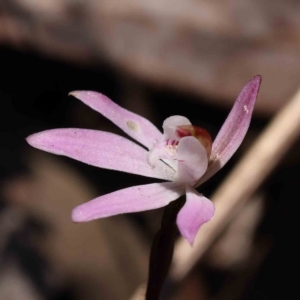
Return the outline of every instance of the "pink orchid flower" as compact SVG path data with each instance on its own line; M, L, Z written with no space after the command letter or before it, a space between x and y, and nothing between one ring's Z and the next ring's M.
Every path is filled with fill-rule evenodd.
M192 244L201 225L209 221L214 216L214 207L211 201L197 192L195 188L215 174L231 157L240 145L248 129L262 77L256 76L245 85L238 97L229 115L213 143L208 133L203 129L193 126L188 119L182 116L171 116L163 122L163 134L148 120L121 107L103 95L95 92L87 91L76 91L71 94L110 120L144 147L125 138L108 132L84 129L60 129L48 130L28 136L27 141L30 145L39 149L59 155L63 155L94 166L136 174L166 180L170 182L156 183L131 187L107 194L94 199L75 208L72 213L72 219L76 222L83 222L119 214L142 211L159 208L167 205L186 193L186 202L178 214L177 219L177 225L181 234Z

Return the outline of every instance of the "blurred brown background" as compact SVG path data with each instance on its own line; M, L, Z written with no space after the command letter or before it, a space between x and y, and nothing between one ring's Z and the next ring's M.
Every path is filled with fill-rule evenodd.
M123 134L102 117L73 98L66 97L70 91L83 89L100 91L121 105L148 118L160 128L164 118L178 113L189 118L193 124L206 128L214 137L226 117L235 98L245 83L255 75L262 74L263 82L251 128L240 150L222 171L201 188L201 192L209 196L256 138L274 113L282 108L300 85L300 2L289 0L262 1L254 0L232 1L184 0L139 1L131 0L0 0L0 63L2 76L0 81L1 111L0 177L1 181L0 236L0 299L10 300L45 299L54 300L63 299L106 300L129 299L137 287L146 280L151 239L159 228L161 210L115 217L84 224L73 224L69 218L72 207L99 195L132 185L153 182L149 179L95 168L71 160L42 153L27 146L24 140L29 134L46 129L61 127L78 127L99 129ZM167 283L162 299L238 299L245 300L286 299L297 291L297 277L291 274L299 267L299 247L295 245L299 234L298 220L300 169L299 145L295 145L245 208L243 214L234 219L219 240L215 243L197 268L175 290L171 283Z

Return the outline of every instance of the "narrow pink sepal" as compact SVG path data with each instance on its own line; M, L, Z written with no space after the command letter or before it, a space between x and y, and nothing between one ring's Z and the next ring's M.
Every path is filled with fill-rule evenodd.
M147 152L144 148L125 138L111 133L93 130L70 128L72 129L59 129L49 130L34 134L27 138L27 142L32 146L41 150L59 155L63 155L94 166L109 169L150 177L168 180L172 181L175 177L175 172L169 167L159 160L153 169L147 162Z
M242 142L246 134L250 124L253 110L258 94L261 81L261 76L257 75L246 84L238 96L231 111L214 141L212 147L211 160L213 160L208 169L206 174L203 177L197 186L207 180L223 167L236 151Z
M75 222L84 222L100 218L102 218L120 214L143 211L159 208L167 205L172 201L180 197L184 192L184 187L169 182L167 183L157 183L145 185L131 187L102 196L83 204L75 208L72 213L72 220Z
M190 187L187 187L186 192L186 202L179 212L177 216L177 225L182 236L192 245L193 245L196 235L202 225L207 222L210 221L214 214L215 209L213 203L208 199L201 195L194 189Z
M153 144L161 138L162 134L151 122L144 118L121 107L112 101L107 97L100 93L95 92L91 91L74 91L69 94L72 95L80 100L87 105L107 118L115 124L131 137L149 149L152 148Z

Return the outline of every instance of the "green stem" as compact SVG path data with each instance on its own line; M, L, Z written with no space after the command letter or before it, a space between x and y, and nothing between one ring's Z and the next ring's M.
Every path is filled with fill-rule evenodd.
M170 203L165 209L163 215L160 229L157 233L153 241L151 249L149 268L149 274L147 286L146 296L146 300L158 300L164 282L168 273L172 260L176 236L178 232L176 221L177 215L179 211L183 205L185 201L184 197Z

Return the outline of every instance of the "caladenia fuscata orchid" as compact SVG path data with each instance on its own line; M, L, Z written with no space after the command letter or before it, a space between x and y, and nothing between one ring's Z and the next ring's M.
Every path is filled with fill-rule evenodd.
M123 137L107 132L84 129L59 129L49 130L34 134L26 138L29 144L39 149L59 155L64 155L91 165L103 168L116 170L165 180L169 182L155 183L131 187L107 194L76 207L73 211L72 218L74 222L83 222L124 213L143 211L162 207L177 199L182 195L186 193L186 202L178 213L176 223L181 234L192 244L201 225L209 221L214 216L214 207L211 201L197 192L196 188L222 168L235 152L240 145L248 129L261 80L260 76L256 76L246 84L240 93L230 113L213 143L210 136L206 130L192 125L188 119L182 116L171 116L163 122L163 134L148 120L121 107L103 95L95 92L87 91L76 91L71 94L113 122L132 138L140 144L135 143Z

